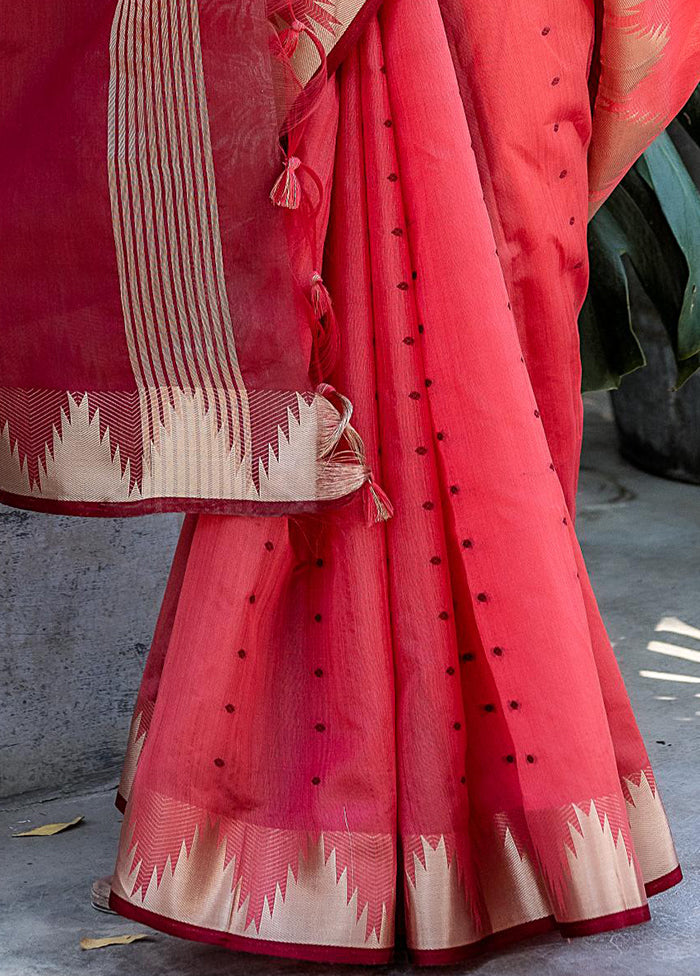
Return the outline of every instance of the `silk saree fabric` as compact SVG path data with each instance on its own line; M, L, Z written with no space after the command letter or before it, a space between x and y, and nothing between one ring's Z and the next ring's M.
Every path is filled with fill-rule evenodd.
M369 529L342 517L249 519L187 515L134 715L119 797L124 819L110 903L124 915L176 935L254 952L333 962L385 963L398 943L421 965L453 963L483 949L554 928L570 937L619 928L649 919L648 898L682 878L658 788L587 575L572 523L580 431L576 316L586 290L586 221L591 193L588 152L594 126L589 90L597 24L591 4L509 3L504 10L460 0L387 0L322 96L297 148L327 186L328 214L319 214L317 234L325 239L323 274L334 300L341 351L331 382L351 395L370 461L395 505L387 524Z
M513 1L500 6L465 0L385 0L379 12L359 3L247 4L132 1L75 5L61 35L45 2L15 20L4 50L15 70L3 112L2 203L10 216L0 353L3 500L28 507L111 515L173 508L187 513L137 704L119 794L124 820L110 900L116 911L170 933L234 948L334 962L386 962L398 943L421 964L448 963L537 931L581 935L635 924L649 918L648 898L682 877L661 799L587 576L572 524L582 417L576 319L587 285L586 218L698 81L698 16L693 3ZM138 372L190 329L211 368L218 341L236 350L243 383L179 383ZM163 231L163 243L196 219L155 280L145 247L159 232L157 205L136 231L134 200L145 200L144 167L153 195L162 180L184 208ZM396 513L380 527L322 507L356 492L372 471L386 488ZM259 389L270 406L252 452L259 478L243 492L230 486L246 441L234 422ZM151 308L179 278L187 330ZM251 61L239 30L248 11L258 11L260 59ZM36 159L60 160L59 172L37 187ZM128 358L138 319L151 356ZM311 421L297 450L302 402L328 419ZM210 253L213 282L175 274L177 267L205 268ZM344 466L342 484L323 477L326 461ZM214 170L206 169L205 105ZM177 116L183 105L197 108L197 124ZM160 127L158 90L170 100Z

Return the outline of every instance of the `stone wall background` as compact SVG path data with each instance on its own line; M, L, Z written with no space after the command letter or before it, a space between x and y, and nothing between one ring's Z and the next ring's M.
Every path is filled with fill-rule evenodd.
M32 790L51 790L120 768L131 713L178 535L180 515L162 515L123 519L82 519L17 511L0 505L0 797Z

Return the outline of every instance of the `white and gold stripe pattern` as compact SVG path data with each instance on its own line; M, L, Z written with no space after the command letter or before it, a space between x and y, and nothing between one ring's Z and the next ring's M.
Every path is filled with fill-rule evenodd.
M250 423L248 401L238 362L226 290L196 0L118 0L111 33L108 114L108 164L113 223L127 342L133 372L146 409L142 411L144 445L157 441L168 411L163 408L168 389L198 392L213 406L221 429L228 435L234 466L239 467L250 455Z

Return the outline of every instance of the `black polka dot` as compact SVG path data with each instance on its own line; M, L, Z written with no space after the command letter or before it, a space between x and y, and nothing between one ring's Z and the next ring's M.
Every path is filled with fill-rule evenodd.
M314 728L318 732L324 732L326 728L325 724L321 723L317 723Z
M555 471L555 465L552 463L551 462L549 466L550 470Z
M398 289L403 291L407 291L409 287L409 286L408 282L402 281L396 285Z
M441 611L438 616L440 620L448 620L449 618L449 613L446 611Z
M457 721L453 723L453 729L457 731L461 730L461 722Z
M512 710L516 710L520 708L519 702L515 700L510 700L509 705Z
M430 560L431 564L436 565L440 565L442 561L440 557L438 556L432 556Z
M538 418L540 417L540 413L539 410L535 409L534 411L534 415L537 419Z
M515 762L515 757L511 754L505 755L505 759L507 763L511 764Z
M426 388L431 386L433 382L432 379L425 378L425 384Z
M274 545L271 541L267 541L265 544L265 548L267 551L271 551L274 549Z
M409 345L413 345L415 341L413 337L409 336L405 336L403 340L404 344Z
M322 558L318 558L316 561L316 566L320 568L321 566L322 568L324 564L324 560Z
M214 761L214 765L220 768L224 766L225 764L223 759L219 758L215 758Z
M467 781L466 776L462 776L460 780L460 781L462 784L466 784Z
M416 400L420 399L421 395L420 392L416 391L412 391L409 395L409 396L412 400Z
M474 654L470 652L466 652L461 655L461 660L465 662L474 660Z
M494 646L492 649L492 653L496 656L502 656L503 654L503 648L499 646Z
M483 592L481 592L477 594L477 600L482 603L487 602L488 598L487 594Z
M559 131L560 126L559 123L555 123L553 127L553 129L555 133Z
M392 127L393 124L391 119L388 119L384 121L385 128L386 127Z
M228 704L225 706L225 710L230 714L235 712L235 706L232 704Z
M470 539L466 539L462 540L462 547L468 549L474 548L473 547L473 541Z
M575 217L573 216L571 216L569 220L569 224L572 225L576 224L575 223Z
M387 179L391 182L395 182L399 179L398 178L397 174L392 172L388 175Z
M255 595L253 594L252 593L249 597L249 602L250 604L254 604L256 599Z
M421 324L418 325L418 330L419 334L423 334L424 332L424 326Z
M526 757L526 761L531 764L535 762L535 758L533 755L529 754Z
M544 36L548 35L550 31L550 27L547 26L542 28L541 33Z
M321 622L322 620L322 615L319 613L317 613L316 615L315 613L314 620L317 622Z
M455 670L454 667L450 666L446 668L446 673L451 676L455 674Z
M567 175L568 172L567 169L562 169L559 174L559 179L564 179Z
M560 82L560 77L556 76L551 81L552 86L557 86Z
M569 524L568 523L568 519L565 517L562 518L562 523L565 525Z
M450 488L450 493L454 495L459 493L460 490L458 485L451 485Z
M494 704L489 703L489 704L484 705L484 711L489 713L493 713L496 709Z
M403 229L399 227L395 227L391 232L393 235L398 237L403 236Z
M444 440L446 436L444 432L442 431L438 431L436 435L438 441L442 441Z
M311 779L311 783L314 785L319 785L321 781L319 776L315 776Z
M316 668L318 669L315 669L314 674L315 676L319 677L323 676L324 671L320 668Z
M434 505L431 501L427 501L422 504L423 509L428 510L433 510L435 506Z
M427 448L423 446L420 446L416 448L416 453L421 456L423 456L428 453L427 452Z
M239 649L238 654L239 658L244 659L246 656L246 651L243 649Z
M413 270L412 273L412 278L414 281L417 280L417 275L418 277L417 271Z

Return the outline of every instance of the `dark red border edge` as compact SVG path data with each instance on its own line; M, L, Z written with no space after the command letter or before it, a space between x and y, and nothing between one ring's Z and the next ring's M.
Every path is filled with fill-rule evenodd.
M109 900L110 908L125 917L176 937L217 945L225 948L258 954L316 962L380 965L390 962L393 955L393 948L375 950L349 947L289 943L260 940L209 929L165 917L131 904L112 892ZM486 937L473 944L434 950L421 950L409 949L411 961L418 966L451 965L528 938L558 930L564 938L581 937L623 928L650 921L650 906L646 905L596 918L567 923L557 922L552 915L524 923ZM684 878L678 865L670 872L644 885L646 894L649 898L678 884Z
M186 939L220 946L225 948L263 955L282 957L315 962L379 965L389 963L393 954L393 949L370 949L325 945L278 942L252 938L209 929L165 917L133 905L111 892L109 902L110 908L125 917L171 935Z
M127 802L126 798L118 791L117 792L114 803L117 810L123 814L126 810Z
M160 497L129 502L99 502L58 500L31 496L19 495L0 490L0 503L13 508L47 514L86 517L116 518L169 513L183 513L215 515L262 516L279 517L312 514L344 508L364 489L364 484L349 494L336 499L298 501L260 502L231 499L168 497Z

